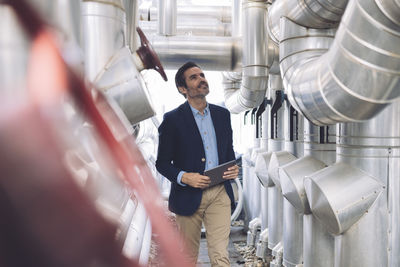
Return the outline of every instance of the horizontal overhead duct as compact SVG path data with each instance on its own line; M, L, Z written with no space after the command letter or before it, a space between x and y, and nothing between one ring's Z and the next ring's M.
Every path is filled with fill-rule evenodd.
M177 69L185 63L190 60L195 62L204 69L209 70L221 70L225 71L230 70L232 71L240 67L241 51L239 39L230 37L220 37L216 36L211 38L206 36L165 36L154 35L149 36L149 40L157 53L163 66L167 69Z
M176 8L176 13L178 17L186 17L191 18L195 20L210 19L216 19L222 22L227 23L231 22L231 6L214 6L192 5L180 5L178 4ZM154 21L158 20L158 9L156 6L148 5L141 5L139 8L139 19L147 21Z
M280 57L285 86L288 90L289 100L293 106L315 124L320 125L333 124L339 122L360 121L370 119L390 103L394 101L400 97L400 45L400 25L388 19L376 4L374 0L354 0L349 3L332 45L325 54L328 42L317 42L316 40L324 40L320 33L314 34L319 30L304 28L283 17L281 23ZM311 44L312 50L308 49Z

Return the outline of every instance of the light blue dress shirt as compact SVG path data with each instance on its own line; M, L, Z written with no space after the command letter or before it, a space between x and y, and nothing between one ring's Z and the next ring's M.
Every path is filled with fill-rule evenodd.
M205 170L207 170L218 166L218 153L216 137L215 131L212 120L210 112L208 102L204 111L204 115L199 112L198 110L190 106L202 139L205 155L206 162L205 166ZM186 172L182 171L177 175L177 181L182 187L187 185L181 182L182 175Z

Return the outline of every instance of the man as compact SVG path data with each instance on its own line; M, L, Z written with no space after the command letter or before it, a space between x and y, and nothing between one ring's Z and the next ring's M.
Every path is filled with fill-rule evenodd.
M208 253L212 266L230 266L227 248L229 240L231 209L234 205L232 188L229 180L237 177L239 170L237 165L229 168L224 174L225 182L209 188L210 177L202 175L204 171L231 160L235 159L232 143L232 133L229 110L207 103L206 97L209 92L209 86L204 74L198 65L192 62L187 62L176 73L175 82L179 91L188 101L164 115L164 119L159 128L159 142L158 155L156 163L157 170L171 181L171 189L169 199L169 209L176 214L176 220L179 230L183 235L192 261L196 264L198 254L202 223L204 223L208 247Z

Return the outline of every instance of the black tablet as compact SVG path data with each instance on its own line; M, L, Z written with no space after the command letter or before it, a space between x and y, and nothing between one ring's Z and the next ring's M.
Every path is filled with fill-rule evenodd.
M217 166L211 169L204 171L204 175L210 177L211 182L210 183L209 187L216 185L225 181L227 180L223 178L223 173L230 167L235 165L236 164L236 160L232 160L232 161L227 162Z

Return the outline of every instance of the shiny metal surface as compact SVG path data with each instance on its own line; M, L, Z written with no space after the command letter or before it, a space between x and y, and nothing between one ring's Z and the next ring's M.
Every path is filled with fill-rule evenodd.
M295 156L290 153L286 151L281 151L277 152L273 152L271 156L270 163L268 169L268 173L270 180L271 178L275 185L281 188L281 183L279 173L279 168L297 159Z
M310 214L311 212L307 197L305 193L304 182L305 177L314 173L326 167L326 165L321 161L316 159L311 156L305 156L280 167L279 170L279 175L283 196L289 201L291 205L295 207L298 213Z
M242 10L243 14L242 47L243 47L242 60L242 81L240 90L235 91L231 93L225 92L225 105L231 113L238 113L259 106L262 102L264 100L267 88L268 74L268 64L267 51L268 53L267 37L265 23L267 15L267 6L266 2L252 1L243 1Z
M268 248L272 250L278 243L282 241L283 231L283 197L280 188L276 186L271 186L273 187L268 187L268 225L269 235L268 244Z
M322 222L330 233L338 235L346 231L362 217L368 210L377 198L384 190L384 186L375 179L364 172L343 163L337 163L309 176L305 178L304 184L312 213ZM340 194L340 198L336 197Z
M186 19L182 19L177 21L176 30L176 35L197 36L231 36L231 29L230 25L222 23L215 19L204 20L199 21ZM146 36L152 35L157 33L157 21L139 21L139 25L146 34Z
M169 36L171 37L152 35L154 36L148 36L148 38L159 57L164 68L169 69L177 69L187 61L192 60L201 66L203 70L211 70L232 71L238 69L240 65L241 53L240 41L237 39L229 37L212 37L212 38L204 36Z
M400 42L400 26L389 20L376 4L374 0L367 0L363 1L355 0L349 2L332 46L327 53L320 57L316 56L312 59L305 61L294 75L289 76L285 86L290 83L289 98L292 104L314 123L319 125L330 124L337 122L360 121L372 118L390 103L400 97L399 85L400 46L396 45ZM282 27L281 60L285 57L282 50L288 37L287 32L291 32L293 23L283 22Z
M291 118L290 110L291 106L288 100L283 103L283 107L284 113L283 111L284 120L283 118L284 130L284 137L285 141L284 150L292 154L298 158L302 157L304 153L304 119L301 114L297 114L297 116ZM291 120L293 120L293 127L290 127ZM293 139L291 140L291 134Z
M288 201L289 200L285 199L283 201L283 241L282 241L284 249L283 250L283 265L286 267L295 267L303 263L303 215L296 210Z
M129 49L124 47L114 55L101 72L94 82L99 89L105 91L107 95L113 98L120 107L131 124L132 125L155 115L155 112L146 86L142 77L138 72Z
M159 0L158 3L158 34L168 36L176 35L177 15L177 0Z
M125 37L125 14L121 4L120 6L116 1L114 4L108 4L96 2L86 1L81 3L82 19L82 26L83 42L85 69L85 76L89 81L93 82L98 74L113 55L118 50L125 46L126 42Z
M268 229L264 229L260 234L259 242L258 242L256 250L256 256L261 259L266 260L268 253Z
M384 261L381 262L382 266L398 266L399 262L396 251L400 248L400 242L398 238L400 231L398 223L400 214L399 200L400 154L400 150L399 146L400 142L400 122L394 118L398 118L400 113L400 101L396 101L371 120L361 123L347 123L339 124L338 137L338 160L357 167L378 179L386 188L382 198L379 201L378 210L374 218L379 221L380 226L375 229L374 234L368 237L368 244L372 242L375 244L374 252L379 253L386 253L388 250L388 265L384 265ZM356 246L355 243L348 238L342 237L347 240L345 244L351 242L352 246ZM363 250L371 249L369 246L363 245ZM339 248L348 250L347 245L343 245ZM352 234L352 238L359 240L361 239ZM344 257L341 257L341 261L346 262ZM381 232L389 233L382 236ZM359 241L361 245L366 241ZM352 250L352 253L357 253L357 251Z
M281 40L280 31L280 17L286 17L296 23L305 27L316 28L332 28L338 25L345 10L348 0L340 0L336 1L328 0L280 0L273 3L269 10L268 21L268 26L271 38L277 43Z
M211 19L216 19L224 23L231 23L231 6L216 6L194 5L182 5L178 3L177 8L177 14L178 18L190 18L194 20ZM140 20L144 20L153 21L158 20L158 8L151 5L146 5L145 3L139 7L139 14Z
M269 182L270 183L268 175L268 169L270 161L272 154L272 152L265 152L258 154L257 159L255 165L255 173L257 176L260 182L264 187L268 187Z
M261 231L263 231L268 228L268 187L262 186L260 188L260 206L261 212L260 216L261 222Z
M336 162L336 125L324 126L321 130L321 127L313 124L308 120L304 118L304 154L309 155L323 162L328 165L332 164Z
M1 18L0 29L0 93L4 101L8 98L13 99L12 103L18 99L23 97L26 91L26 78L28 59L28 53L29 45L27 37L22 29L12 8L11 9L8 5L0 4L0 16Z
M335 247L335 240L334 236L329 233L324 226L316 217L311 214L305 214L303 217L303 253L304 267L335 267Z
M131 51L135 51L138 49L139 45L139 39L136 32L136 28L138 25L138 4L139 0L125 0L124 5L126 13L126 36L127 44L128 44Z
M232 17L231 22L232 36L235 37L242 36L242 14L241 9L243 0L233 0L232 3L232 13L231 11Z

